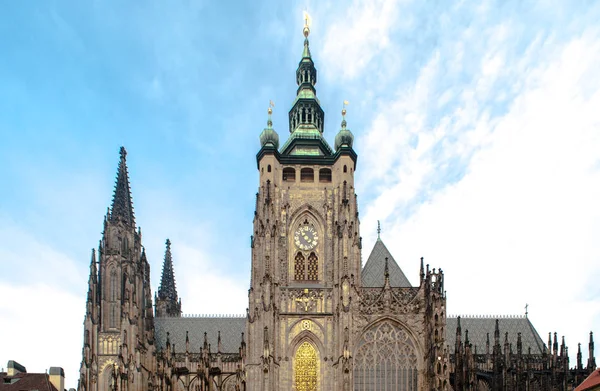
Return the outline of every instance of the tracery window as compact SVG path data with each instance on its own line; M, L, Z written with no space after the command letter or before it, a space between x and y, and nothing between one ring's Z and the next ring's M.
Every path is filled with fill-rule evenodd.
M295 258L294 269L294 279L297 280L304 280L305 258L299 251Z
M317 353L314 347L308 342L304 342L298 347L294 361L294 390L299 391L316 391L318 384L318 364Z
M294 280L299 281L319 281L319 273L318 258L314 252L311 252L307 260L301 252L298 252L295 258L294 269Z
M362 337L357 345L354 366L354 391L417 391L417 356L414 342L405 330L391 321L384 321L369 329Z

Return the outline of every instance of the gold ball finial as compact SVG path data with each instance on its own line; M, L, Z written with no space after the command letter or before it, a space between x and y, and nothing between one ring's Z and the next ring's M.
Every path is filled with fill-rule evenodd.
M270 106L268 109L268 114L271 115L272 113L272 109Z
M346 110L347 109L343 108L341 114L342 112L342 116L345 116L346 114Z
M310 16L307 11L305 11L303 12L304 16L304 20L305 22L303 30L303 34L305 37L306 38L309 36L310 32L310 28L311 20Z

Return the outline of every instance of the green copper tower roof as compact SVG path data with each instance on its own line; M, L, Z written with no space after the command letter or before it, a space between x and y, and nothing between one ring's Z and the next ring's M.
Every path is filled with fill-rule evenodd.
M261 147L264 147L268 145L272 147L277 150L279 146L279 137L277 133L272 126L272 121L271 117L272 113L272 109L271 104L268 110L268 117L267 126L260 135L260 139Z
M309 25L305 25L303 30L304 40L304 45L301 59L296 70L297 95L289 112L289 124L290 136L281 149L282 155L329 156L335 153L323 138L324 124L324 113L316 95L317 71L310 52L310 45L308 37L310 32Z

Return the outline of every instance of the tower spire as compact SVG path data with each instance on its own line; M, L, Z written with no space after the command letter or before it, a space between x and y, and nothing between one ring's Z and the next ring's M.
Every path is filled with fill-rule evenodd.
M310 33L310 16L305 11L304 16L305 23L303 28L304 42L302 57L296 71L296 81L298 85L297 96L293 106L289 114L290 124L289 122L290 133L300 130L304 133L312 133L311 131L317 130L316 136L323 133L324 119L324 113L316 96L316 91L315 86L317 82L317 72L311 55L308 37Z
M171 243L168 238L166 241L166 248L160 285L158 291L156 307L157 317L166 316L181 316L181 302L178 298L175 281L171 250Z
M135 228L135 222L133 206L127 170L126 157L127 153L123 145L120 149L120 158L114 192L110 216L110 221L115 222L120 221L131 227Z

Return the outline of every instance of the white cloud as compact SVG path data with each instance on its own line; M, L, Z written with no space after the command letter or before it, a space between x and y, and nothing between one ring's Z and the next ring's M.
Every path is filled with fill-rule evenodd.
M415 281L419 256L426 256L426 261L445 270L449 312L474 314L523 313L525 304L529 304L530 317L543 338L546 332L555 330L566 335L573 355L576 342L586 342L589 331L599 327L600 300L588 294L600 276L600 203L600 170L596 167L600 146L600 78L596 70L600 59L600 31L593 29L561 46L549 41L538 47L543 49L544 62L538 62L538 50L529 51L530 57L521 60L511 80L520 87L507 112L501 116L486 117L478 107L464 119L465 125L455 129L457 140L451 147L474 153L463 179L434 192L428 201L417 204L415 213L407 217L397 213L407 195L401 181L380 184L380 195L368 209L363 221L370 222L387 217L384 240L408 275ZM392 164L399 176L406 175L407 165L425 166L434 164L435 154L419 154L418 158ZM494 54L483 63L484 75L491 68L498 73ZM427 170L423 170L410 181L426 181ZM408 156L418 150L408 151L408 146L400 145L400 153ZM375 123L366 139L379 131ZM461 110L451 114L451 122L461 115ZM367 154L376 154L375 145L371 145ZM393 109L381 115L393 118Z
M182 299L182 309L185 314L244 314L247 306L247 293L249 286L249 281L245 280L241 283L225 273L219 266L218 260L213 258L204 251L199 249L203 246L180 243L172 250L175 264L177 287L179 295Z
M390 43L390 32L397 27L399 7L402 2L397 0L378 0L374 1L354 0L351 5L345 8L345 12L338 12L338 18L325 18L332 21L328 26L324 42L322 56L318 59L327 63L328 67L323 69L329 77L335 76L350 79L356 77L381 50L389 49Z
M3 367L8 360L14 360L25 366L30 373L43 373L53 366L62 367L65 372L65 387L76 388L79 376L80 354L83 340L82 311L85 307L85 296L68 292L60 288L60 283L50 281L46 283L38 282L26 285L12 285L0 281L0 318L7 321L0 322L0 335L2 335L2 350L0 358ZM63 273L69 269L62 269Z

